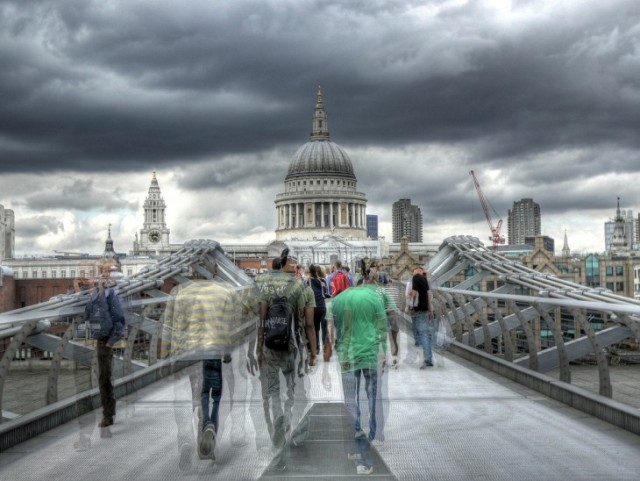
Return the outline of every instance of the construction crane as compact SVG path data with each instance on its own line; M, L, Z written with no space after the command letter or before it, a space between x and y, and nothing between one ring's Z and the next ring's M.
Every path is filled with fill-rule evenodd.
M501 234L502 220L499 218L495 227L489 211L490 204L486 198L475 175L473 169L469 173L473 179L474 184L476 189L488 224L491 232L489 239L493 244L493 249L496 251L498 244L505 244L505 237ZM491 209L498 218L499 216L495 209L491 205Z

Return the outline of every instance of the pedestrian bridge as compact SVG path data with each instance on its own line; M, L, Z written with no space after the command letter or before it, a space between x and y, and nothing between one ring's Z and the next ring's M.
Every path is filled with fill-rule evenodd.
M488 250L475 238L457 237L447 239L429 265L437 312L453 340L445 351L438 351L436 367L423 371L410 359L385 374L382 393L385 416L384 443L374 442L370 453L375 471L369 476L381 479L518 480L636 480L640 471L640 409L619 399L619 394L638 387L636 365L625 371L631 382L616 383L617 370L611 367L611 348L638 339L639 304L606 291L595 291L528 269ZM245 346L239 346L223 369L225 385L215 463L192 456L181 459L177 442L176 413L192 408L182 395L190 390L188 375L197 365L178 370L170 362L156 358L162 329L159 313L168 296L158 288L166 281L183 282L194 270L207 277L207 257L216 259L221 277L233 285L244 285L251 280L234 267L214 241L191 241L179 254L160 260L157 266L133 278L119 281L119 291L128 301L131 327L116 364L118 403L116 423L108 429L95 428L99 395L92 385L91 369L71 369L69 362L95 367L92 345L80 343L74 336L85 299L81 295L51 300L47 303L0 315L6 345L0 365L0 403L4 420L0 426L0 479L285 479L351 479L357 477L352 425L345 417L339 369L334 357L299 378L294 409L309 421L309 437L304 446L292 447L285 471L274 470L268 430L264 420L259 380L246 369ZM15 359L24 343L51 354L46 369L26 369ZM588 359L594 380L577 385L576 362ZM400 358L411 357L414 344L406 325L400 335ZM501 280L491 292L481 291L478 286L493 275ZM54 323L69 324L61 338L48 332Z

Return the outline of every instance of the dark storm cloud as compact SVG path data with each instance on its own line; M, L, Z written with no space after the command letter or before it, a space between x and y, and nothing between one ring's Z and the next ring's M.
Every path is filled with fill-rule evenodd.
M218 161L226 155L259 152L309 133L315 84L323 83L333 136L353 144L401 145L414 142L447 142L464 146L474 143L478 163L503 167L526 155L576 147L594 147L613 142L636 150L639 142L635 128L640 122L637 2L623 1L565 7L565 22L530 2L514 2L524 19L502 26L492 10L472 1L462 6L443 7L441 2L311 2L194 2L181 10L172 2L95 2L75 1L2 3L2 31L0 93L5 100L0 110L0 164L5 171L77 169L88 170L140 170L152 162L157 166ZM594 165L597 171L606 171L606 165ZM427 13L431 7L440 9L436 15Z
M504 220L514 200L532 196L546 214L587 211L610 217L617 194L629 208L636 208L640 200L626 179L639 179L640 71L640 6L636 0L597 2L511 1L511 11L501 10L501 1L339 1L283 0L225 1L193 0L182 6L170 1L0 0L0 173L20 180L19 188L0 181L0 201L15 208L89 210L105 213L130 209L138 213L141 207L131 202L137 187L126 184L127 176L154 170L172 176L172 193L201 206L201 199L212 199L205 210L185 210L171 234L187 238L210 230L230 237L274 227L273 198L281 189L289 160L299 145L308 141L317 85L322 85L332 139L351 155L361 191L369 198L368 213L379 213L381 222L390 221L390 205L399 198L409 198L422 209L426 225L460 224L483 215L468 170L475 169L486 195ZM49 174L57 179L52 184L43 179ZM104 173L107 183L93 179Z
M137 205L124 199L121 189L116 184L122 180L114 175L110 181L108 177L103 179L104 185L95 182L91 179L76 179L65 185L57 185L49 186L45 185L38 191L25 194L25 206L36 211L48 209L63 209L85 211L116 211L120 209L135 209Z
M273 186L282 183L283 178L286 174L291 157L297 148L297 145L284 145L279 149L267 152L261 152L255 155L245 155L241 156L229 155L216 159L211 159L207 163L184 166L176 176L177 185L181 188L189 191L216 188L232 189L250 186ZM302 141L307 140L301 137Z

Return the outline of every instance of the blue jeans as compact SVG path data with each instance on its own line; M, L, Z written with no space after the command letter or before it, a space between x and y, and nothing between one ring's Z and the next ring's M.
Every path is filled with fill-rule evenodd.
M432 363L432 342L434 331L434 323L433 319L429 319L428 312L424 311L416 311L412 316L413 328L416 336L416 340L423 350L425 363Z
M368 437L370 441L375 438L377 426L376 419L377 376L377 372L376 367L369 369L357 369L354 371L347 371L342 373L343 386L346 408L353 417L355 422L354 427L355 431L361 431L360 389L362 376L364 376L365 382L365 389L368 402L369 412L369 432Z
M202 418L202 430L209 424L214 424L214 431L217 431L219 422L219 409L223 386L222 375L222 361L219 359L206 359L202 361L202 385L201 396ZM209 406L210 397L212 401L210 410Z

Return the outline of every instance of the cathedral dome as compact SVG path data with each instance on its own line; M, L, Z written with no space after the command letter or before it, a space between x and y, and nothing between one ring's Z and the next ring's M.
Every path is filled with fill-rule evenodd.
M313 140L303 145L296 151L291 160L285 181L298 177L312 175L329 175L333 176L344 177L355 180L355 177L351 160L344 150L336 144L328 140Z
M357 181L351 159L341 147L331 141L328 126L328 118L324 108L322 92L318 86L310 138L308 142L300 146L291 158L284 184L284 192L277 194L275 202L277 214L276 241L299 240L315 240L331 235L353 240L366 239L367 235L366 216L366 198L364 194L357 191Z

